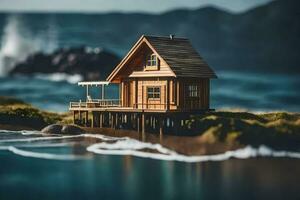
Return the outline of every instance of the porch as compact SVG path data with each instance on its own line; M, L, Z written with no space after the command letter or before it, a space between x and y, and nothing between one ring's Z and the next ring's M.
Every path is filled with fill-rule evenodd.
M102 108L117 107L121 107L122 103L119 94L119 98L110 99L106 99L105 96L105 91L106 87L110 84L106 81L94 81L92 82L78 82L78 86L81 86L86 88L86 97L84 101L80 100L77 102L70 102L69 107L70 110L74 110L82 108ZM91 88L92 87L99 87L99 95L97 95L97 98L93 98L90 90ZM120 93L120 88L119 91Z
M95 81L91 82L79 82L78 85L86 88L86 97L84 100L74 101L69 103L69 110L73 111L80 110L87 110L94 111L98 110L98 111L110 109L111 110L127 110L137 111L144 110L163 111L167 111L167 104L163 102L159 101L160 102L153 101L148 102L128 103L129 99L133 100L132 99L132 93L130 93L128 87L122 83L123 84L118 84L118 98L106 98L106 92L111 93L113 92L106 89L110 82L106 81ZM92 95L91 90L92 87L99 87L99 92L95 99ZM125 100L125 102L122 101L123 97ZM133 95L136 96L138 95Z

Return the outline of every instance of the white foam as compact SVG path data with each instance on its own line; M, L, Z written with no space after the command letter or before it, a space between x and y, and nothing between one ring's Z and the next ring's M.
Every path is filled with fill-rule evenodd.
M58 82L62 81L66 81L73 84L78 82L82 80L84 78L81 75L77 74L72 75L64 73L59 73L45 74L41 74L37 73L36 75L35 73L35 77L40 79L53 81Z
M64 143L57 143L41 144L20 144L13 146L18 148L20 147L35 148L42 148L57 147L61 147L70 146L76 144L75 142L66 142ZM0 146L0 150L8 150L9 147L11 147L11 145L7 146Z
M0 146L0 150L8 150L19 155L31 157L50 159L67 160L72 160L75 155L65 155L42 153L28 151L17 149L20 147L52 147L67 146L75 142L67 142L61 143L60 139L68 139L84 137L100 139L102 142L91 145L87 147L87 151L97 154L108 155L130 155L139 157L170 161L193 162L218 161L223 161L232 158L244 159L258 157L279 157L300 158L300 152L280 151L276 151L266 146L262 145L257 148L247 146L241 149L229 151L221 154L209 155L201 155L189 156L178 153L159 144L156 144L144 142L127 137L117 138L119 137L112 137L99 134L93 134L85 133L87 134L75 135L53 136L16 139L8 139L0 140L0 143L7 144L7 146ZM22 144L22 142L47 141L51 141L52 140L59 140L60 143L40 144ZM18 132L24 135L31 135L38 134L45 135L40 132L28 131L20 131ZM12 142L21 142L13 146L8 145ZM146 149L154 151L155 152L145 152ZM16 131L11 132L16 134Z
M64 154L56 154L44 153L28 151L22 150L13 146L11 146L6 149L18 155L24 156L27 157L38 158L43 159L60 160L72 160L85 159L88 157L84 156L72 155L71 153L70 155Z
M44 135L42 132L33 130L34 131L24 130L17 131L5 130L0 130L0 134L3 133L9 133L14 134L18 133L17 134L19 133L23 135Z
M16 147L21 147L36 148L42 148L57 147L61 147L70 146L76 144L76 142L66 142L62 143L53 143L43 144L45 143L41 144L23 144L15 146Z
M258 148L247 146L241 149L230 151L220 154L210 155L188 156L176 153L176 152L171 150L164 147L159 144L146 143L131 139L128 140L118 141L114 143L108 143L104 142L92 145L87 148L87 152L88 151L98 154L115 155L130 155L140 157L171 161L192 162L218 161L223 161L232 158L245 159L255 157L281 157L300 158L300 153L296 152L280 151L275 151L263 145ZM149 149L156 150L158 153L154 153L141 151L143 149Z
M83 137L83 135L76 135L74 136L58 136L42 137L29 138L15 139L8 139L0 140L0 143L4 143L17 142L28 142L39 141L54 140L65 139L74 138Z

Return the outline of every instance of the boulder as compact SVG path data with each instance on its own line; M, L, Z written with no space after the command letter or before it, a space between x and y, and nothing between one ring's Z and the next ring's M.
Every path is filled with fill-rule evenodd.
M68 134L73 135L82 134L86 132L81 128L77 126L73 125L64 125L61 130L62 135L63 134Z
M52 124L47 126L41 130L42 133L55 134L61 134L61 131L63 126L58 124Z

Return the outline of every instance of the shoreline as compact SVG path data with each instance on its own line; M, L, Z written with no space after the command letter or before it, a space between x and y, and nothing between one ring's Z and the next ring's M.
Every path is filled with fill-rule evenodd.
M86 132L86 133L99 134L112 137L127 137L138 140L142 142L150 143L155 144L160 144L165 147L178 153L189 156L206 155L210 155L223 153L230 150L236 150L245 147L245 145L237 144L228 145L228 144L220 142L213 143L209 143L202 138L201 139L201 135L197 136L186 136L164 135L160 136L157 134L149 133L145 133L145 138L142 138L142 135L136 131L130 130L119 129L103 128L93 128L95 129L90 128L82 127ZM24 126L13 125L5 124L0 124L0 130L19 131L26 130L30 131L35 130L39 131L39 130Z
M300 151L300 113L291 113L285 112L271 113L271 112L256 114L249 112L232 110L230 111L216 111L203 114L193 115L188 119L181 135L162 134L162 136L154 133L146 133L144 139L141 134L133 130L102 128L103 129L80 127L91 133L96 133L116 137L128 137L139 140L144 142L159 143L179 153L190 155L202 155L222 153L229 150L233 150L250 145L257 148L261 145L265 145L275 150ZM40 110L28 104L17 99L0 96L0 129L13 130L40 130L50 124L57 124L68 125L73 124L71 112L60 114Z

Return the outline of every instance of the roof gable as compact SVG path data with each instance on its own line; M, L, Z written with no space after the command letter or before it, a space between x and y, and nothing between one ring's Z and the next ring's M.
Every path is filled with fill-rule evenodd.
M192 46L188 40L183 38L175 38L151 36L145 36L143 35L135 44L123 59L116 67L108 77L107 80L111 82L114 78L125 65L129 60L131 56L138 51L140 46L145 42L149 47L160 59L166 63L171 70L173 75L176 77L187 77L210 78L217 78L213 71L200 56Z
M188 77L211 78L215 78L217 77L215 73L208 65L193 47L188 39L182 38L176 38L176 37L172 39L168 37L146 36L146 38L156 51L166 62L170 67L176 75L178 77Z

